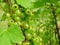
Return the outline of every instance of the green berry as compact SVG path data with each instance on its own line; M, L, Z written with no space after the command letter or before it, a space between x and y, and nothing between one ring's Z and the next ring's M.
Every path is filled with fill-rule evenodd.
M20 17L15 17L14 20L16 21L20 21Z
M16 10L16 12L15 13L19 15L21 14L21 11L20 10Z
M31 12L28 8L26 11L26 14L30 14Z
M17 4L13 4L12 7L13 11L19 10L18 9L18 5Z
M29 45L31 44L27 41L22 44L24 45Z
M10 14L8 13L5 14L7 15L5 16L10 17Z

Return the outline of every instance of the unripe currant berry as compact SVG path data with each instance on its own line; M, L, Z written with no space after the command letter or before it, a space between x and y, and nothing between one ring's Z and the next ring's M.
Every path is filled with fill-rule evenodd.
M27 35L26 33L26 37L28 38L28 40L32 38L30 33L29 33Z
M29 30L27 30L25 31L26 37L28 40L32 38L32 36Z
M36 32L35 34L34 32L32 36L34 37L37 36Z
M39 37L39 40L42 42L43 41L41 37Z
M33 16L34 16L34 14L31 10L30 15Z
M30 14L31 12L28 8L26 11L26 14Z
M46 5L48 6L52 5L50 3L46 2Z
M31 44L27 41L22 44L24 45L29 45Z
M20 25L21 25L21 22L19 21L16 22Z
M18 16L17 14L13 14L12 17L13 19Z
M21 43L20 41L18 45L22 45L22 41Z
M21 14L21 11L20 10L16 10L15 14L16 13L17 14Z
M38 31L40 32L44 32L44 30L42 29L40 30Z
M15 22L13 23L17 25L19 23Z
M15 2L15 0L11 0L11 3L14 4Z
M6 17L8 17L9 19L10 15L9 13L8 13L6 13Z
M13 4L12 7L13 12L14 11L18 10L18 5L17 4Z
M20 17L15 17L14 20L16 21L20 21Z
M28 30L29 26L28 24L27 24L25 24L25 28L27 28Z
M8 19L8 24L9 26L15 23L14 22L11 18L9 21Z

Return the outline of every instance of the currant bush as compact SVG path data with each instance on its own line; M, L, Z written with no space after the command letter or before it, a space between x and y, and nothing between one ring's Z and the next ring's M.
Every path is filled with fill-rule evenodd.
M59 42L60 44L60 30L59 32L60 26L60 3L59 5L60 1L58 0L41 0L43 1L39 0L0 0L0 45L60 45ZM58 28L58 32L57 30Z

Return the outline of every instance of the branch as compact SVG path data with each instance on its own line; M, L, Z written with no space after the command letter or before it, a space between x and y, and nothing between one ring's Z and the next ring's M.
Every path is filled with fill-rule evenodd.
M60 39L59 30L56 17L57 17L55 13L55 8L52 3L51 6L52 14L53 14L56 27L56 34L57 32L59 42L58 42L60 45Z

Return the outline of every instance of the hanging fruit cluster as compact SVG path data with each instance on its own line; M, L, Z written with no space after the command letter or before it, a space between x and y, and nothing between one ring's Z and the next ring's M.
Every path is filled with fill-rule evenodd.
M27 0L28 2L25 1L25 3L23 3L22 0L21 3L19 3L20 1L17 0L0 0L0 24L1 26L0 26L0 30L3 30L4 31L3 34L6 34L4 33L5 32L4 30L6 29L7 30L6 32L9 32L8 34L11 36L12 35L11 39L9 38L10 40L12 40L12 43L13 45L57 45L58 40L56 39L57 37L55 37L56 35L55 35L55 23L54 23L54 18L52 12L51 12L51 8L50 8L51 7L49 1L48 2L46 2L46 4L44 4L44 5L42 4L43 6L40 5L39 3L42 3L42 1L40 2L39 1L32 1L32 0L31 1L32 1L32 3L31 4L32 4L32 6L30 6L30 4L29 4L29 6L27 6L28 3L31 3ZM57 7L58 7L56 10L56 14L58 14L59 15L59 9L60 7L59 7L60 5L58 5L60 1L59 2L58 1L56 5L58 5ZM19 30L20 29L21 32L21 35L24 35L20 37L20 35L19 35L20 34L19 31L16 31L16 30ZM19 42L19 38L17 37L15 35L19 36L20 38L21 38ZM0 45L4 45L5 44L5 41L4 44L2 43ZM7 42L6 45L10 45L10 44L7 44L8 42L6 41ZM2 33L0 34L0 37L1 37ZM34 3L34 7L33 7L33 4L32 3ZM16 32L14 32L13 30L15 30ZM43 0L43 3L44 3L44 0ZM54 3L54 6L56 7ZM38 4L38 6L36 4ZM2 31L0 31L1 33ZM5 40L2 38L3 40ZM17 2L19 2L17 3ZM20 4L22 4L20 5ZM30 8L29 7L30 6ZM36 7L34 8L34 7ZM16 27L14 28L14 27ZM1 38L0 39L1 40ZM14 40L14 39L16 39ZM21 41L21 40L23 40ZM53 1L54 2L54 1ZM26 4L25 3L26 3ZM25 4L25 5L24 4ZM41 6L41 7L40 7ZM28 8L27 7L28 7ZM39 7L39 8L38 7ZM57 19L58 19L58 18ZM14 25L14 26L13 26ZM17 26L18 25L18 26ZM8 30L7 30L8 29ZM11 30L11 31L10 30ZM10 31L10 32L9 32ZM13 31L13 32L12 32ZM11 34L10 34L11 33ZM18 34L19 33L19 34ZM14 35L13 35L14 34ZM13 36L14 36L14 37ZM13 38L12 37L13 37ZM22 38L21 37L22 37ZM18 40L18 41L17 41Z

